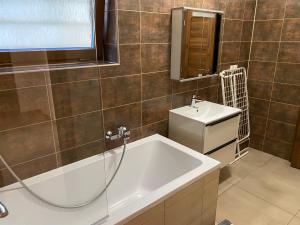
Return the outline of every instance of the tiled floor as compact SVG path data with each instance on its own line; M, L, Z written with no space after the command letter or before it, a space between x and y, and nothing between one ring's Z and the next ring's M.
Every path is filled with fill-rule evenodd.
M289 162L257 150L250 149L249 154L231 166L222 170L217 212L217 221L219 222L224 219L228 219L235 225L300 225L300 170L291 168Z

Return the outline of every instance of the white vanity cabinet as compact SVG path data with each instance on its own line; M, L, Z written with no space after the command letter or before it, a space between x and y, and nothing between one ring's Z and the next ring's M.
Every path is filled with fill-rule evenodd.
M175 141L193 149L203 154L205 154L221 162L222 163L222 167L227 165L235 159L235 155L240 117L241 110L234 108L205 101L196 104L195 107L187 106L171 110L169 113L169 138Z

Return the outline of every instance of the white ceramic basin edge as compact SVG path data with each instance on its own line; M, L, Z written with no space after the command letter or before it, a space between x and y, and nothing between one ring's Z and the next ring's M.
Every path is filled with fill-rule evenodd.
M227 106L214 103L207 101L202 101L200 102L195 104L195 108L190 106L186 106L179 108L171 110L169 112L174 113L196 121L200 122L207 125L232 116L242 113L240 109Z

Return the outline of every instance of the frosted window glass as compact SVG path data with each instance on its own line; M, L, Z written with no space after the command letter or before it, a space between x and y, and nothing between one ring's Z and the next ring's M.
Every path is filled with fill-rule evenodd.
M0 0L0 51L13 51L49 49L63 49L94 48L94 0Z

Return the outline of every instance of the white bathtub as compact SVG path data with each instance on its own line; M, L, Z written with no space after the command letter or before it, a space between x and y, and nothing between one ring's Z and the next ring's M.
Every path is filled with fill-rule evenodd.
M162 201L172 194L219 167L219 162L205 156L159 135L153 136L139 140L128 145L127 151L122 165L119 172L107 193L91 205L82 208L69 210L52 207L35 199L17 184L10 185L0 190L0 199L7 207L10 213L6 218L0 219L0 224L12 225L103 225L122 224L149 207ZM27 184L33 189L52 201L60 203L73 203L84 202L104 187L105 179L109 179L116 167L122 152L122 148L118 148L103 155L95 156L37 176L26 180ZM104 167L107 173L105 178Z

